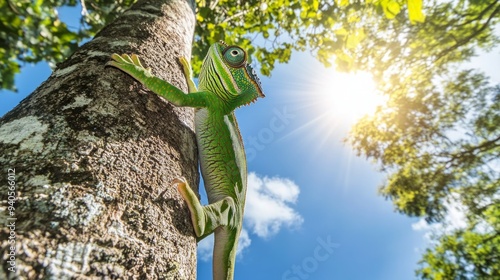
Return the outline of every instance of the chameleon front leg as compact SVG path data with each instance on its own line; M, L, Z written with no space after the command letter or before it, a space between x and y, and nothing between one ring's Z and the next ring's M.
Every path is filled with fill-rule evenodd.
M190 94L186 94L176 87L171 84L152 75L151 70L143 67L137 55L133 54L130 56L126 54L120 55L114 54L111 56L112 60L105 65L111 66L119 69L128 74L154 92L163 97L172 103L177 106L184 106L196 108L207 107L206 92L197 92L196 87L191 78L191 69L189 63L184 57L180 59L186 79L188 83L188 87L191 93Z
M197 237L198 237L198 242L211 233L220 226L227 226L232 224L235 206L234 201L231 197L227 197L214 203L208 205L202 206L195 193L188 184L184 178L175 178L172 183L177 185L177 187L181 195L186 202L190 211L192 223Z

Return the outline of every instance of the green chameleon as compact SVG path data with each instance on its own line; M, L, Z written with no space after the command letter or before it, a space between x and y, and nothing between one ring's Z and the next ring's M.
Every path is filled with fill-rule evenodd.
M235 108L254 102L258 97L264 97L260 82L255 72L247 62L247 53L239 46L229 46L221 41L211 46L204 60L199 76L199 89L197 90L192 78L192 71L189 61L184 57L179 58L189 87L189 94L185 94L179 89L167 82L153 76L150 71L144 68L136 55L125 55L112 54L112 60L108 64L129 74L148 88L178 106L195 107L195 126L201 169L209 204L203 207L194 192L183 177L172 180L189 207L193 225L198 241L215 231L215 241L213 255L213 280L228 280L233 279L238 239L242 226L247 184L247 169L245 153L242 140L234 113Z

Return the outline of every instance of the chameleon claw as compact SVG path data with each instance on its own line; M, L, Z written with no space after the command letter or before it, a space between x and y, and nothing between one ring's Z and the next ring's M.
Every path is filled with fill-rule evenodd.
M126 63L131 64L133 64L133 59L127 54L123 54L122 57Z
M187 201L189 200L189 196L187 188L188 188L188 185L186 179L183 177L179 177L181 178L174 178L171 183L173 184L171 185L177 185L177 188L182 197Z
M181 178L174 178L171 183L174 185L177 185L177 188L179 192L183 197L186 201L187 199L187 189L189 186L186 179L183 177L179 177Z
M112 57L115 61L123 63L127 63L129 60L130 62L130 60L129 56L125 54L121 55L117 54L113 54Z
M142 68L144 68L141 63L138 56L134 54L132 54L131 59L131 61L133 64Z
M192 71L190 63L186 57L182 56L180 58L179 56L179 61L181 64L183 68L183 71L187 79L188 78L192 78Z
M175 185L183 184L187 184L187 182L185 178L183 177L179 177L181 178L174 178L171 183Z
M151 68L144 68L140 61L139 57L134 54L130 55L126 54L118 55L120 54L112 53L110 61L106 63L106 66L111 66L119 69L137 78L139 74L143 74L147 77L152 77Z
M111 58L113 59L106 63L106 66L112 66L118 68L125 64L128 64L130 59L127 54L121 55L114 53L111 56Z
M188 62L186 57L182 56L180 57L179 58L179 62L185 67L189 66L189 62Z

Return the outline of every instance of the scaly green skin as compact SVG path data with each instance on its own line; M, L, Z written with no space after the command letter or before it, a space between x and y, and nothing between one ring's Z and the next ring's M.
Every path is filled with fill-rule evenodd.
M254 71L247 63L245 51L236 46L227 46L223 41L212 45L203 63L199 77L199 90L197 90L192 78L191 68L187 58L181 57L180 59L188 85L190 93L186 95L176 87L154 76L142 66L137 56L112 54L112 60L108 64L129 74L148 88L178 106L195 107L195 124L201 169L208 198L209 205L202 206L197 197L184 178L178 178L173 181L189 207L195 232L199 241L215 231L215 241L213 257L213 280L233 280L237 244L242 225L247 183L247 168L243 144L234 113L235 109L254 101L259 97L264 97L260 83Z

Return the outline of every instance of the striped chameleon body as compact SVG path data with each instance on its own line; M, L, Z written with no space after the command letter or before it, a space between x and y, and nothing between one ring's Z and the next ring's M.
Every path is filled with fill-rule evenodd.
M199 76L199 89L194 85L190 64L186 58L180 57L190 94L185 94L174 86L154 76L142 66L137 56L112 54L112 60L108 64L129 74L148 88L178 106L195 107L195 126L201 169L208 198L209 205L202 206L197 197L184 178L178 178L173 181L190 209L192 222L198 241L214 232L215 238L213 257L213 280L233 280L237 244L242 225L247 183L247 168L243 144L234 113L235 109L254 101L259 97L264 97L260 82L253 69L248 65L246 52L238 46L228 46L223 41L212 45L204 60Z

